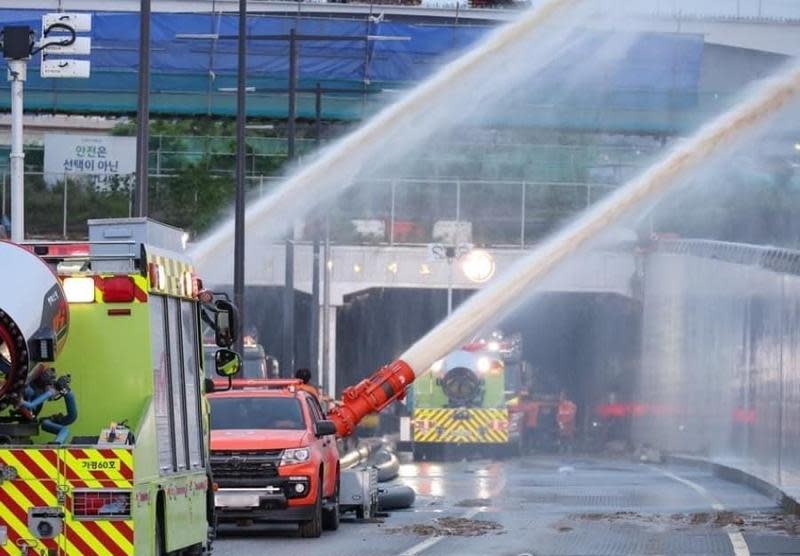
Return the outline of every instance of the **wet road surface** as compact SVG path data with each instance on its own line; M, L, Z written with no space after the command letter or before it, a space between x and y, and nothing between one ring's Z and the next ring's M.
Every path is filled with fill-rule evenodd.
M492 461L486 460L438 463L403 464L398 482L414 487L418 495L413 509L392 512L388 518L366 522L344 519L338 532L325 532L320 539L299 539L291 526L225 526L215 546L215 555L273 554L343 556L355 555L452 556L458 555L561 556L641 555L800 555L800 521L781 514L774 501L745 486L727 482L699 468L642 464L630 461L556 456Z

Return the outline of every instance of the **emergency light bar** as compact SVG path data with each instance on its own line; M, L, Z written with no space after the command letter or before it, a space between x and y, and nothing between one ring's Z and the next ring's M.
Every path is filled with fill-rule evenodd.
M288 389L302 385L303 381L299 379L232 379L232 385L234 390L243 389L256 389L279 390Z

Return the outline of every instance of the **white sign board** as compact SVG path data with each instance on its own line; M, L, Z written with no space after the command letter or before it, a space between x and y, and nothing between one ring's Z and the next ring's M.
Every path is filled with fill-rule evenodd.
M71 38L67 35L50 35L41 42L47 45L47 54L70 55L89 55L91 52L91 37L77 36L72 44L65 46L57 44Z
M116 175L129 175L135 173L136 150L136 138L93 135L54 134L47 133L44 139L44 170L49 182L59 181L66 174L94 175L98 184L105 183L109 177Z
M58 59L45 59L41 61L40 72L41 78L90 78L90 62L86 60Z
M69 26L76 32L87 32L91 31L91 14L87 13L50 13L42 16L42 23L44 30L55 24L63 24Z

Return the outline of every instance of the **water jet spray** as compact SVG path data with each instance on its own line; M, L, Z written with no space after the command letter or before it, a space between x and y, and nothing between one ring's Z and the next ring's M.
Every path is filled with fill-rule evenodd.
M496 315L507 310L569 257L635 209L654 202L681 182L680 178L767 120L800 94L800 64L795 63L760 85L737 106L716 118L689 138L678 144L659 162L587 211L573 223L536 248L493 282L470 298L452 314L403 353L398 360L381 369L354 387L345 390L342 405L333 409L331 415L340 436L350 435L359 421L370 412L382 410L393 401L403 398L408 387L418 375L426 371L436 361L463 343Z

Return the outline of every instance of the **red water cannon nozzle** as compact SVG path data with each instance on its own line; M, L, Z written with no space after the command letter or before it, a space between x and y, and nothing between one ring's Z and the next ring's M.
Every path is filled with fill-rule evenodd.
M371 376L352 387L346 389L343 394L341 405L333 407L330 411L329 417L336 425L338 437L346 437L353 433L359 422L367 415L373 412L379 412L394 401L403 398L408 388L415 378L415 374L412 368L402 360L398 360L380 369Z

